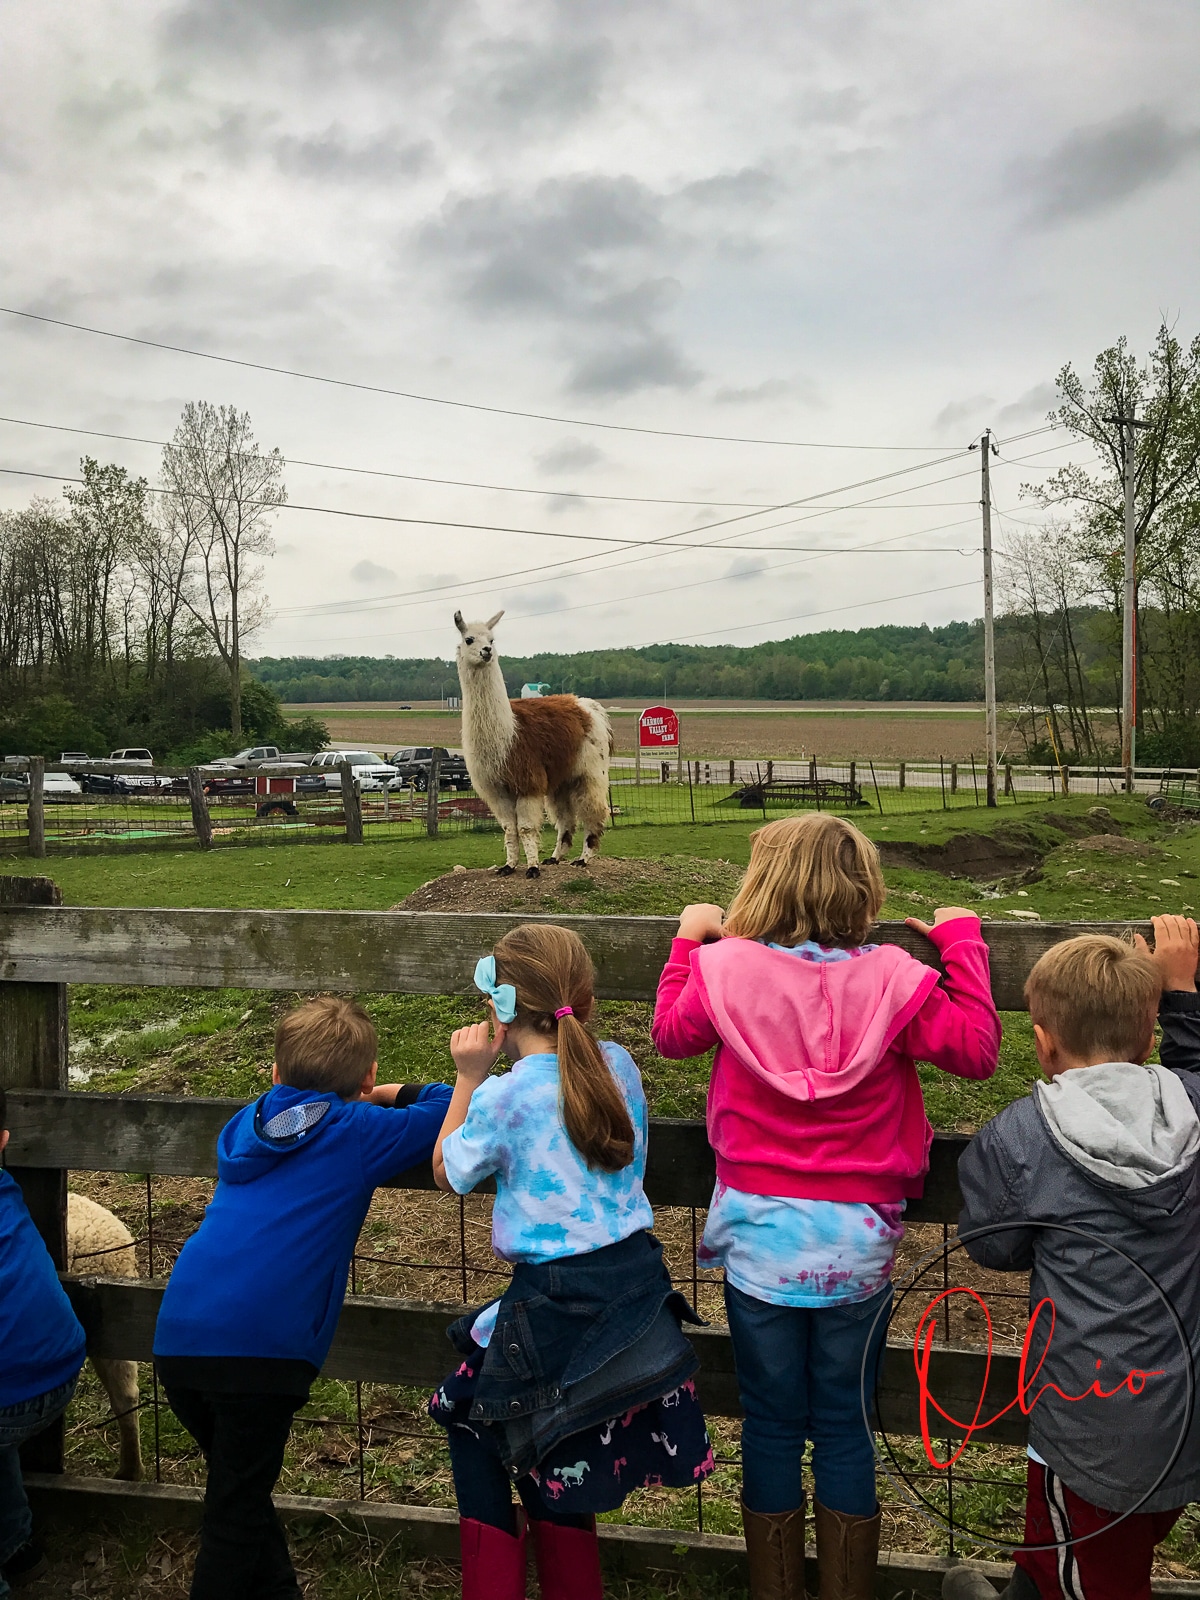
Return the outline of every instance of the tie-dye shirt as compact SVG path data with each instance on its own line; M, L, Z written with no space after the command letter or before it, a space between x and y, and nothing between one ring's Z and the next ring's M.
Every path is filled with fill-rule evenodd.
M600 1047L628 1106L634 1132L634 1155L630 1165L615 1173L589 1168L569 1138L560 1111L557 1055L545 1052L524 1057L508 1073L488 1078L473 1094L464 1124L444 1139L442 1150L447 1179L457 1193L467 1193L487 1177L495 1175L497 1191L493 1212L492 1242L495 1253L507 1261L538 1263L592 1252L653 1226L653 1213L643 1191L648 1120L645 1095L638 1070L629 1053L608 1041Z
M816 1307L860 1302L879 1292L890 1279L897 1247L904 1235L904 1202L872 1204L757 1195L733 1189L717 1182L697 1258L702 1267L724 1267L726 1279L744 1293L767 1303L787 1306ZM878 947L826 948L809 940L796 947L769 946L774 949L787 949L799 959L823 963L850 960Z

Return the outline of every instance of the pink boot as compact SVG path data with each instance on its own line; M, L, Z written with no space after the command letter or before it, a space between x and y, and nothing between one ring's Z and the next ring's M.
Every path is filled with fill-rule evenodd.
M599 1558L598 1540L593 1519L591 1528L586 1530L562 1526L546 1520L534 1519L529 1524L533 1533L537 1569L543 1600L602 1600L603 1592Z
M525 1600L526 1554L524 1524L516 1538L489 1524L463 1518L460 1522L460 1539L463 1600Z

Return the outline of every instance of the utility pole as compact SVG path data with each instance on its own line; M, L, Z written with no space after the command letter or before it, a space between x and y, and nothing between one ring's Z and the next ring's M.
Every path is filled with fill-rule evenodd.
M1122 442L1124 505L1124 571L1122 669L1122 739L1121 764L1124 771L1124 786L1127 793L1133 793L1136 752L1136 610L1137 602L1135 493L1136 481L1136 451L1135 429L1148 427L1147 423L1137 421L1132 405L1129 414L1103 418L1104 422L1122 427Z
M981 448L981 492L984 598L984 655L986 743L986 804L992 808L996 808L997 728L992 547L990 492L990 455L999 453L992 441L990 429L986 429L977 444L971 444L970 449Z

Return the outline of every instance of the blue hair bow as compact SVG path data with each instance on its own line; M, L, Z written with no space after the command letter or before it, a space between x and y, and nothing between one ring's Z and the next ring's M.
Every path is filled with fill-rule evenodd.
M511 1023L516 1017L516 991L512 984L497 984L494 956L484 956L478 961L474 974L474 983L479 990L493 1000L498 1020L503 1023Z

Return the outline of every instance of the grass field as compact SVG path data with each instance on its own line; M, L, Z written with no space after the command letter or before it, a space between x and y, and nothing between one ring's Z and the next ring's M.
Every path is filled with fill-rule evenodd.
M684 755L696 758L784 758L816 755L831 760L872 757L883 759L964 759L984 748L982 706L886 705L803 703L677 702ZM392 704L330 704L285 707L292 716L311 712L327 722L335 744L362 744L380 751L411 745L438 744L453 748L461 743L460 715L428 706L401 713ZM618 755L634 753L639 705L619 698L603 702L610 711ZM1007 737L1008 727L1001 725L1001 742Z
M888 917L928 916L937 904L964 904L1000 921L1019 911L1050 919L1128 919L1200 903L1200 829L1163 824L1139 800L1106 802L1108 817L1089 816L1095 801L1081 797L1040 806L862 819L887 856ZM71 904L385 909L456 864L486 867L500 858L496 834L471 833L399 843L298 845L6 863L4 869L49 871ZM247 992L76 987L70 993L72 1079L95 1090L253 1097L268 1083L274 1025L295 996ZM575 911L671 914L691 898L726 901L746 861L756 815L714 825L616 829L605 839L605 854L659 861L665 870L655 885L570 890L565 876L548 888L542 907ZM452 1503L440 1442L424 1421L421 1394L365 1384L361 1401L372 1432L364 1467L372 1496L428 1504ZM99 1600L182 1600L194 1540L147 1529L128 1541L72 1535L57 1551L56 1571ZM446 1600L457 1591L454 1570L406 1562L400 1548L378 1549L346 1533L331 1538L300 1537L297 1551L313 1597L344 1600L395 1592ZM380 1032L381 1076L405 1080L450 1078L449 1033L479 1010L469 997L363 996ZM321 1380L297 1426L281 1485L286 1491L354 1496L358 1482L354 1386ZM935 1126L970 1130L1027 1090L1037 1073L1026 1016L1007 1014L1000 1069L987 1084L968 1084L930 1068L920 1069L928 1109ZM360 1248L383 1257L432 1262L454 1254L459 1216L454 1201L385 1190L372 1208ZM650 1006L605 1004L598 1019L602 1033L627 1045L642 1068L654 1113L702 1117L709 1061L663 1062L649 1044ZM212 1188L206 1180L157 1179L154 1186L158 1271L199 1221ZM113 1471L112 1437L96 1382L88 1375L70 1416L70 1469L91 1474ZM964 838L982 832L1023 853L1009 876L981 883L950 875ZM364 1292L458 1298L455 1276L385 1265L359 1269ZM145 1190L137 1176L77 1174L73 1182L141 1229ZM487 1200L467 1201L470 1294L484 1299L490 1290ZM628 1503L625 1520L693 1526L693 1499L649 1493ZM705 1497L708 1528L737 1532L737 1470L726 1467ZM163 1414L164 1479L198 1482L199 1464L173 1419ZM890 1542L898 1548L938 1550L937 1533L886 1497ZM718 1592L702 1582L613 1584L628 1600L695 1599ZM665 1211L657 1223L674 1270L686 1272L691 1250L687 1214ZM1165 1548L1160 1572L1200 1571L1190 1514ZM1017 1451L971 1446L992 1477L1019 1483L1023 1466ZM1004 1493L996 1488L958 1491L982 1518L994 1515ZM726 1454L737 1450L737 1425L717 1421L714 1435ZM721 1318L716 1286L702 1284L703 1311ZM913 1227L911 1249L925 1248L936 1229ZM34 1600L68 1591L51 1583L29 1590Z

